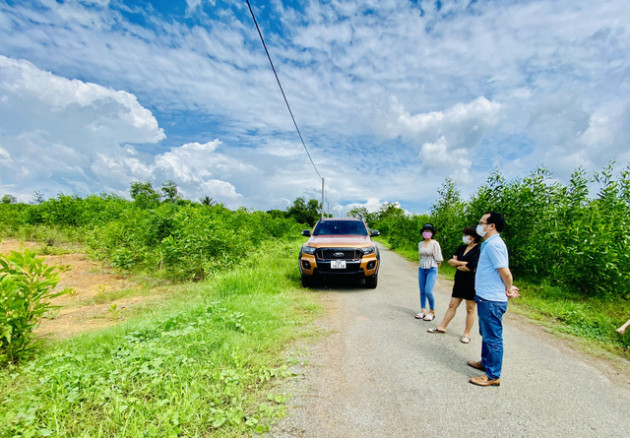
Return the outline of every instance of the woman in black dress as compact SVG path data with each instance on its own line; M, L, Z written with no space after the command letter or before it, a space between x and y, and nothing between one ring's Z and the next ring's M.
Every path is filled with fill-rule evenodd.
M452 266L456 267L457 270L455 275L452 296L448 309L441 323L437 326L428 330L429 333L446 333L446 328L456 313L456 311L462 300L466 300L466 307L467 313L465 330L461 340L462 343L469 344L471 339L470 334L474 322L475 312L475 273L480 253L480 237L476 232L475 227L470 226L463 229L463 239L464 245L459 246L453 257L447 262Z

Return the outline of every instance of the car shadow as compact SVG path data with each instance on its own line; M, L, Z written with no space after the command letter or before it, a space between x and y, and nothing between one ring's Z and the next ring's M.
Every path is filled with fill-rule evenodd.
M366 288L363 279L341 278L328 278L324 277L316 279L310 287L311 291L328 292L334 291L337 292L341 291L344 292L367 292L375 289Z

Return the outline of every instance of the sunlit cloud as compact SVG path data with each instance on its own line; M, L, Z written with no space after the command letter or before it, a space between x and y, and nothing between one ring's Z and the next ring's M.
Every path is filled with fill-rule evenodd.
M311 154L327 184L327 202L339 212L377 200L400 201L404 209L425 211L445 177L451 177L468 193L483 182L491 169L497 167L511 177L524 176L539 165L547 165L562 182L577 165L594 172L615 158L620 168L630 158L626 140L630 135L630 56L628 52L630 9L624 0L613 0L597 4L583 0L531 0L494 4L467 2L358 1L290 3L276 0L265 3L252 2L287 98ZM26 200L35 189L52 196L57 192L127 192L129 183L143 178L158 184L172 178L188 197L222 195L230 207L283 208L297 196L318 197L321 184L302 148L245 3L216 0L189 0L180 3L62 2L28 0L0 4L0 186Z

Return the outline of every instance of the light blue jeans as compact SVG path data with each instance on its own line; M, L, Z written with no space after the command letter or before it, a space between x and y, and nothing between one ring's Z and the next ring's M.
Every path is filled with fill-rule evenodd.
M427 269L419 268L418 271L419 286L420 292L420 300L421 308L424 309L426 308L426 302L428 299L430 310L434 310L434 300L433 289L436 283L438 270L437 267Z
M488 379L493 380L498 379L501 374L503 355L502 320L503 314L507 311L508 301L503 302L491 301L485 300L477 296L475 299L477 303L479 331L482 339L481 363L485 368Z

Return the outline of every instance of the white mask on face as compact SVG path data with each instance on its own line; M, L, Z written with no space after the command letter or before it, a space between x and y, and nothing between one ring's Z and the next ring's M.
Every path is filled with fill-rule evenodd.
M462 238L463 243L465 244L469 244L471 243L473 239L470 236L464 235Z
M476 230L477 234L481 236L482 238L487 232L488 231L484 231L484 226L487 226L485 225L479 225L481 224L477 225Z

